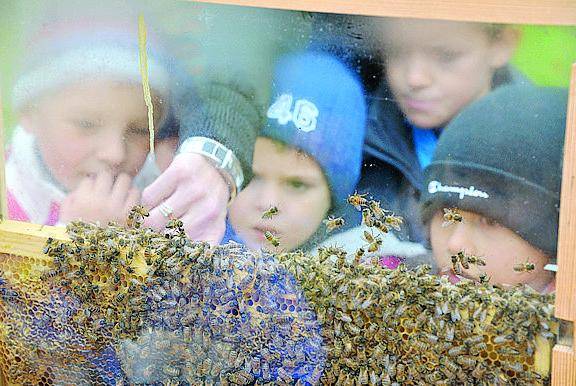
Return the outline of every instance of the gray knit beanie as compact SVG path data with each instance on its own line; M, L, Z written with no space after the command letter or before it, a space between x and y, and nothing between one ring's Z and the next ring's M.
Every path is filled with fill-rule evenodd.
M236 84L215 82L209 82L193 88L189 88L177 97L176 106L176 113L181 129L180 142L200 131L205 136L216 140L228 148L232 150L241 163L244 176L243 187L249 182L252 176L252 163L254 147L257 135L263 123L263 117L262 110L257 106L253 94Z
M561 89L514 85L501 87L463 110L444 130L440 137L432 163L425 170L425 188L421 198L423 222L427 223L436 212L448 207L454 207L479 214L494 220L512 230L528 242L551 256L556 255L564 137L566 120L567 92Z

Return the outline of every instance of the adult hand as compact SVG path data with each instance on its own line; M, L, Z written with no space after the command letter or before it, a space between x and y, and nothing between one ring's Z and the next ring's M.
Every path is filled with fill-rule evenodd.
M66 196L63 202L60 211L60 221L64 223L75 220L80 220L91 222L99 222L104 225L111 221L124 224L131 208L139 202L140 198L140 192L136 188L132 186L132 178L127 174L123 173L119 175L114 179L113 175L108 171L104 171L93 177L87 177L81 181L77 188Z
M225 222L229 197L229 191L226 181L214 165L209 162L203 155L191 153L183 153L176 156L168 168L149 186L143 191L142 200L143 205L151 209L150 214L144 224L161 231L171 216L182 220L187 234L191 239L199 241L207 241L214 245L220 243L225 231ZM165 216L158 207L163 203L173 210L170 216Z

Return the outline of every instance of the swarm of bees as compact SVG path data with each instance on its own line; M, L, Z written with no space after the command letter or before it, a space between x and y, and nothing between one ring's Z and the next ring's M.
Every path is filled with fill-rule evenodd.
M172 219L162 234L142 226L146 211L136 207L127 229L110 223L106 228L75 221L67 228L71 241L48 240L45 251L53 260L47 266L38 264L38 273L17 281L8 263L3 265L0 280L0 369L11 384L125 384L136 383L245 385L249 384L296 385L318 384L367 385L417 384L436 385L483 384L542 384L548 381L551 344L557 334L552 295L539 295L526 286L507 291L484 282L478 283L464 280L454 286L445 278L428 274L431 268L423 265L411 271L402 264L394 271L362 259L366 249L361 248L352 256L337 246L321 248L316 256L299 251L276 254L249 251L235 242L215 247L186 238L181 220ZM371 222L379 221L392 229L403 221L362 195L350 199ZM463 253L455 255L459 266L482 265L483 259ZM382 243L380 235L366 231L367 251L376 251Z
M316 257L297 252L279 254L278 258L300 283L322 326L322 335L328 351L326 366L320 380L321 385L378 385L411 384L434 385L545 384L550 370L549 358L555 334L553 311L553 296L539 294L527 287L519 287L509 292L484 282L479 284L465 279L454 286L446 278L430 275L428 266L421 266L414 270L407 269L403 264L394 271L356 258L348 259L344 250L332 247L330 251L322 248ZM326 259L326 255L339 257Z

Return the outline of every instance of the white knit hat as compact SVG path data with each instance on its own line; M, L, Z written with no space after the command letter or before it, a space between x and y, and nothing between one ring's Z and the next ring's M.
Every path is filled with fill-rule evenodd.
M80 22L46 26L41 33L30 44L27 55L14 85L12 95L14 108L18 110L39 96L52 89L88 78L108 77L119 80L141 83L138 44L138 25L136 19L131 26L86 22ZM162 53L154 39L148 39L147 48L149 81L152 92L167 98L169 91L169 82L170 64L167 56Z

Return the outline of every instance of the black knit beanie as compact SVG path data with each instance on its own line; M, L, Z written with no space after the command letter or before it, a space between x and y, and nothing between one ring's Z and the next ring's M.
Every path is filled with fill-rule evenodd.
M465 109L445 128L440 137L432 163L425 170L425 188L421 198L423 222L428 223L434 214L443 208L454 207L479 214L494 220L512 230L533 246L552 256L556 256L562 161L567 103L567 91L562 89L512 85L500 87Z

